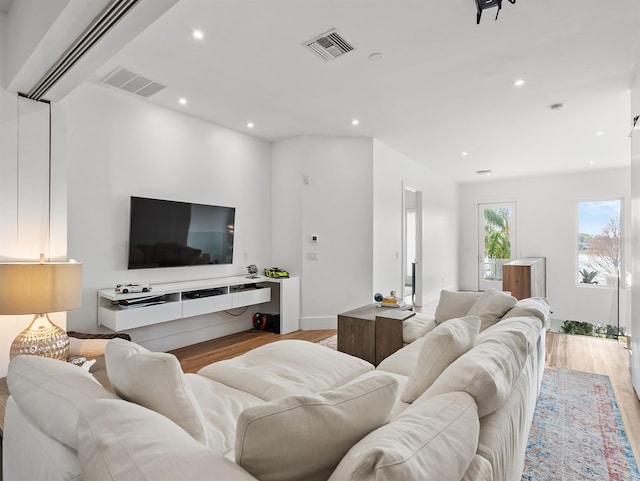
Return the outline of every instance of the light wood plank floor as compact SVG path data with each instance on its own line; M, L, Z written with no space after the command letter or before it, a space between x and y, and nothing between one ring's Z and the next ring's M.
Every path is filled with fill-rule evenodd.
M624 343L613 340L592 337L562 334L547 332L545 364L549 367L563 367L571 369L607 375L611 381L621 413L627 434L630 440L636 460L640 463L640 402L632 386L628 353Z
M627 351L623 343L611 340L581 336L575 336L548 332L546 339L546 367L561 367L607 375L609 376L613 386L623 419L636 459L640 462L640 402L632 387ZM336 330L315 330L313 331L299 331L283 336L257 331L248 331L208 341L172 351L178 357L185 372L196 372L204 366L213 362L234 357L259 346L282 339L301 339L315 342L336 334Z

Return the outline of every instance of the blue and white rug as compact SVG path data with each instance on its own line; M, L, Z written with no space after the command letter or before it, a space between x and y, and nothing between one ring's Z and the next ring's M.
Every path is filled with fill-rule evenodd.
M640 481L640 474L621 416L611 383L608 376L560 368L546 368L538 401L530 433L522 481Z

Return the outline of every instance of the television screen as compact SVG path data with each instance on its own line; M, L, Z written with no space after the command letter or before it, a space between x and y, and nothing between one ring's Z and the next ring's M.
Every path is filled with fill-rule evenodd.
M235 208L137 197L131 197L128 269L199 265L228 264L233 263L233 252Z

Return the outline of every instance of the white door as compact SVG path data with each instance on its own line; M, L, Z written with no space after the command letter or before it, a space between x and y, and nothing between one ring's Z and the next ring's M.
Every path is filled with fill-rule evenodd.
M478 210L479 218L479 249L478 264L479 290L483 291L490 288L502 290L502 265L516 258L516 202L506 203L480 204Z

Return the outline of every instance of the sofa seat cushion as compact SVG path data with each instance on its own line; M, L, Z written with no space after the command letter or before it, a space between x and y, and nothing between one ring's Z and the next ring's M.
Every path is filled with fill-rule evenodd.
M162 414L176 423L201 443L207 444L207 439L203 414L185 377L178 360L174 355L168 353L152 352L134 343L121 339L112 339L107 345L105 353L107 372L113 388L120 397Z
M409 344L415 341L434 329L437 325L435 317L419 313L417 313L412 317L404 321L403 322L403 344Z
M417 362L422 346L425 341L424 336L414 342L405 346L386 358L377 366L376 370L399 374L407 377L411 374L413 367Z
M433 384L433 383L451 363L474 346L478 337L481 321L477 316L467 316L457 319L452 319L438 326L426 335L417 360L412 369L404 390L401 396L401 400L406 403L412 403Z
M76 426L80 412L83 407L97 399L117 399L116 395L108 391L102 386L85 370L72 364L44 357L23 355L15 357L9 364L7 379L9 391L24 414L47 435L74 449L78 448Z
M471 463L477 447L479 424L476 405L472 397L465 393L459 392L435 397L424 403L411 405L406 411L390 423L372 432L349 450L329 479L329 481L388 481L409 480L432 481L457 481L461 479Z
M466 392L473 396L478 406L479 417L482 417L498 409L510 395L512 387L519 378L527 358L528 350L526 339L521 333L510 331L501 331L489 338L477 343L476 346L461 356L449 366L416 402L445 393L460 391Z
M215 452L224 454L234 448L237 419L242 411L253 406L264 404L263 400L252 395L196 374L185 374L185 378L203 414L207 442L207 446Z
M300 394L310 394L331 390L366 372L374 369L373 365L361 359L307 341L295 340L283 340L259 347L235 358L214 363L201 369L198 374L251 394L264 400L268 401L281 397Z
M325 481L351 447L370 432L389 421L391 408L397 396L397 382L389 375L372 377L340 387L334 391L310 395L298 395L283 398L244 410L238 421L235 452L236 462L261 481Z
M474 456L471 464L467 470L461 481L494 481L493 474L491 464L484 458L477 454ZM516 480L520 478L512 478Z
M489 327L499 322L502 318L517 302L516 298L503 292L492 289L486 289L469 310L467 315L474 315L480 317L481 321L481 332Z
M235 464L195 440L180 427L165 417L141 406L121 400L99 400L84 408L77 427L81 442L78 451L84 481L186 481L216 479L228 481L257 481L254 477Z
M471 308L476 302L482 294L481 292L451 291L447 290L441 290L440 297L435 313L435 318L437 325L450 319L466 316Z

